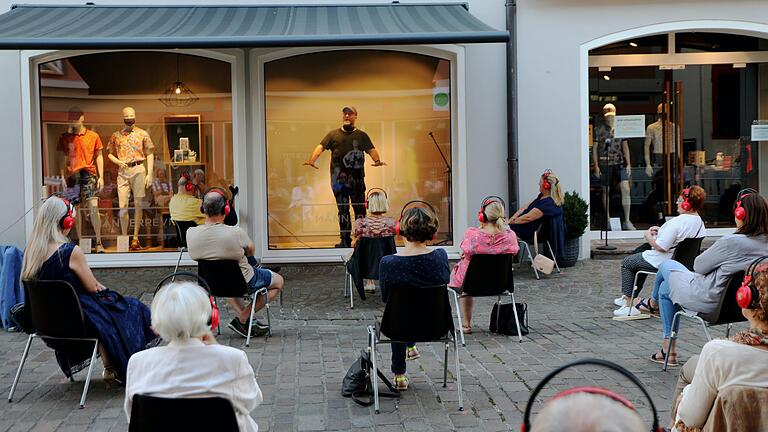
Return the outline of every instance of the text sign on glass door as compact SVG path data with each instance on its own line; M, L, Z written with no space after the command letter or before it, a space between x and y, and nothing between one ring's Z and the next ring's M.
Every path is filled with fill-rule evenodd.
M645 115L624 115L622 116L615 116L615 131L614 138L632 138L645 137Z
M761 120L755 122L756 124L751 124L751 141L768 141L768 122Z

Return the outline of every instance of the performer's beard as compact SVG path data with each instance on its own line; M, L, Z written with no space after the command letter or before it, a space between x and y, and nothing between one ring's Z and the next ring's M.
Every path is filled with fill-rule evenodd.
M342 127L345 131L350 132L354 130L355 128L356 127L352 124L344 124Z

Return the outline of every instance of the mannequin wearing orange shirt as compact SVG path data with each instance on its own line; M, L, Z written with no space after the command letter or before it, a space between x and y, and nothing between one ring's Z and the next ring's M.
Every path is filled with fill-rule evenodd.
M99 136L96 132L86 129L84 125L84 113L78 108L71 108L68 113L69 126L67 132L60 137L59 148L65 155L64 162L66 173L62 169L62 176L65 180L65 186L72 187L79 186L81 199L88 207L90 218L96 237L95 249L97 253L104 253L101 237L101 223L98 208L98 192L103 186L103 175L104 171L102 150L103 146ZM78 223L78 235L83 235L80 225Z

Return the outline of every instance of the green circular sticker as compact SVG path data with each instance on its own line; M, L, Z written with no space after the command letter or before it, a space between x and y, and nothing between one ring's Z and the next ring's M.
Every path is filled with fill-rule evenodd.
M436 106L441 106L439 107L447 106L449 102L449 98L447 93L438 93L434 95L434 102Z

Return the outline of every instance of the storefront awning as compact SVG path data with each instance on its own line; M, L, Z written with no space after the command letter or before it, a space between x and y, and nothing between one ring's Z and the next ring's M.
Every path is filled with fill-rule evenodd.
M424 44L504 42L509 39L508 31L491 28L470 14L463 4L420 4L353 5L349 6L317 5L289 6L114 6L88 5L59 6L43 5L18 5L0 16L0 49L98 49L139 48L215 48L240 47Z

